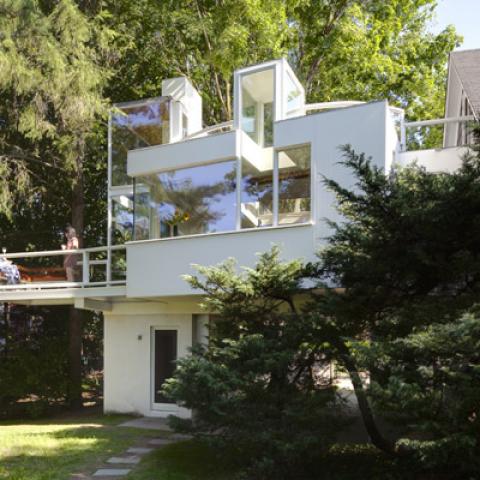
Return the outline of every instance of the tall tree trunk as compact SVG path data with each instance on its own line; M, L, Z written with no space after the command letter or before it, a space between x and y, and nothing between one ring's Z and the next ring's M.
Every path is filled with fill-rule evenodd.
M71 408L81 408L83 403L82 400L82 365L81 361L82 351L83 323L83 312L71 306L69 312L69 327L68 331L69 339L69 364L70 386L68 394L68 400ZM75 179L72 192L72 225L76 230L80 249L84 244L84 212L85 208L83 163L85 151L85 144L84 139L80 139L78 145L78 153Z
M69 310L69 330L68 328L69 342L68 354L69 358L69 381L68 402L71 408L76 409L81 408L83 404L82 397L82 376L81 372L82 368L81 361L82 346L83 326L83 312L72 306Z
M342 360L349 374L357 400L360 413L365 427L372 443L375 446L379 449L391 455L396 455L394 444L386 439L379 430L372 412L361 378L359 374L354 360L349 353L346 346L343 346Z

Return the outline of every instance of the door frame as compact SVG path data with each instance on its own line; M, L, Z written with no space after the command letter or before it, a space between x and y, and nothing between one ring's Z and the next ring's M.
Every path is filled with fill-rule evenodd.
M181 331L181 327L178 325L163 325L161 326L151 326L150 331L150 407L152 411L159 412L164 412L166 415L178 413L179 409L178 405L174 403L156 403L155 400L155 332L158 330L175 330L177 334L177 347L176 345L177 356L176 361L179 357L179 345L180 343L179 338Z

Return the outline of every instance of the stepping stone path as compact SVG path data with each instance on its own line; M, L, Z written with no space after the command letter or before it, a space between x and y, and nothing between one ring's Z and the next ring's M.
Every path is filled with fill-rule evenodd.
M141 456L150 453L156 449L179 441L191 439L192 437L188 435L176 434L172 434L168 436L148 439L148 447L140 446L129 447L124 455L112 457L107 460L108 467L99 468L92 476L92 478L109 480L125 478L141 460Z
M141 458L137 455L129 455L131 456L119 457L112 457L106 461L108 462L106 463L113 464L137 464L140 462Z
M153 451L153 448L137 447L132 447L127 450L127 453L129 453L137 455L141 455L145 454L150 453Z
M131 469L115 469L101 468L103 469L98 469L93 475L93 477L120 477L128 475L129 472L130 474Z

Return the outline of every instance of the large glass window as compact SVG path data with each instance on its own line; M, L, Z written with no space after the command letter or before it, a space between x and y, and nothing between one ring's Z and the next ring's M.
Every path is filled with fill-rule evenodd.
M310 167L311 161L310 146L302 146L300 147L287 149L278 151L278 158L279 184L278 193L279 197L278 204L278 225L287 224L304 223L310 220L311 202L311 184Z
M135 186L135 240L160 238L234 230L236 221L236 160L160 173L137 178Z
M132 241L133 231L133 195L121 195L112 197L112 245L121 245L128 241Z
M303 96L301 91L291 76L289 72L286 72L286 83L285 87L286 93L286 116L289 117L293 116L300 115L304 104L303 100Z
M132 185L132 180L127 174L127 154L129 150L166 143L169 141L169 110L170 100L167 96L161 98L119 107L112 113L111 122L111 156L112 186Z
M273 225L273 156L271 151L264 151L265 156L255 158L256 162L251 159L242 158L241 170L242 174L241 191L241 228L248 228L263 227Z
M249 135L252 140L262 147L270 147L273 143L274 102L274 69L271 68L257 72L243 75L241 79L241 127L244 132Z

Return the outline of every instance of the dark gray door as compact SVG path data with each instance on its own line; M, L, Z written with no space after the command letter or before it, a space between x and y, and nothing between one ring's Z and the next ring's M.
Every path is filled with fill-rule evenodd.
M171 401L164 397L160 392L162 386L165 381L172 376L175 368L175 362L177 358L177 330L155 330L154 345L154 403L174 403Z

